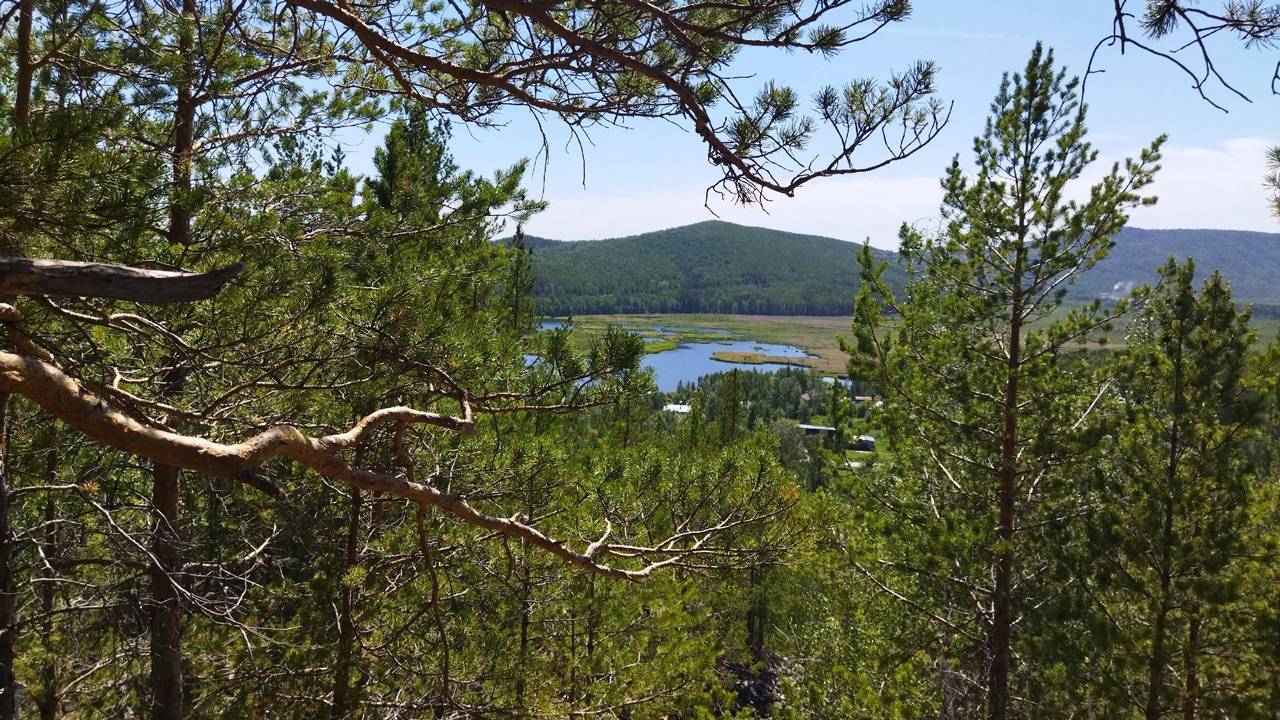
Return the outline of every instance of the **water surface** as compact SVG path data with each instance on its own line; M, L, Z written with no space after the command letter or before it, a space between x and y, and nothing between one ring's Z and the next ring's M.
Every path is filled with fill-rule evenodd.
M721 372L727 372L735 368L745 371L772 372L795 365L780 363L751 364L726 362L712 359L711 354L718 352L751 352L775 357L799 358L810 357L809 353L801 348L785 345L762 343L748 340L703 343L685 343L674 349L647 355L641 361L643 367L652 368L660 392L673 392L679 383L692 384L701 376Z
M642 338L646 343L661 340L676 340L682 335L713 335L721 337L705 342L682 342L676 348L645 355L641 362L642 367L653 369L655 382L661 392L673 392L679 383L694 384L700 376L738 369L757 372L774 372L783 368L804 366L784 363L764 363L758 364L729 362L711 359L712 354L719 352L739 352L756 353L767 356L799 359L812 356L802 348L787 345L764 343L747 339L728 340L723 337L742 338L740 334L720 329L673 325L654 326L638 322L616 323L616 325L632 332L656 333L658 335ZM563 321L550 319L541 322L539 330L557 329L563 326ZM536 360L536 356L526 356L526 364Z

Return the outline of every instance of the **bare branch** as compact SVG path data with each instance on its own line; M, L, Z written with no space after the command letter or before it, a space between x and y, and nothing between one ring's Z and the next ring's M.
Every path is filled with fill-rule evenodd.
M238 263L206 273L152 270L133 267L74 261L18 258L0 258L0 295L14 295L32 297L96 297L155 304L190 302L210 299L226 284L242 271L244 264Z

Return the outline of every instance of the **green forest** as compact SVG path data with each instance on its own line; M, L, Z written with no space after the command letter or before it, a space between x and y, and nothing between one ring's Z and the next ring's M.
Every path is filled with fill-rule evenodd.
M904 225L896 255L799 235L772 251L770 235L713 222L629 242L592 285L538 269L539 254L570 266L606 243L569 248L524 236L522 225L544 209L521 158L489 176L458 165L450 139L519 112L602 133L657 117L692 131L720 176L713 190L747 205L833 177L873 172L935 142L948 120L931 63L801 96L780 82L748 95L730 64L739 50L833 54L911 17L908 1L534 2L14 0L0 17L0 720L242 718L885 719L1280 718L1280 337L1260 336L1245 297L1212 263L1148 256L1150 282L1107 302L1070 291L1115 249L1131 211L1152 204L1165 138L1099 172L1078 79L1039 44L1003 77L984 130L941 174L943 223L930 235ZM538 326L613 282L612 309L848 314L846 383L803 370L717 373L657 394L638 334ZM1264 45L1280 30L1280 8L1152 0L1115 17L1126 43L1221 32ZM369 173L353 171L336 136L382 126ZM660 264L672 242L692 252L679 267ZM1280 215L1280 148L1268 182ZM796 159L815 145L832 151L825 162ZM1124 343L1094 342L1123 323Z
M842 241L740 226L720 221L710 221L630 238L584 242L552 242L540 240L532 244L535 279L533 293L540 311L550 316L644 313L705 313L783 315L851 315L860 283L857 270L856 245ZM899 290L905 280L905 271L894 265L890 276ZM878 257L891 260L893 253L876 251Z
M706 222L633 237L593 241L562 242L537 238L525 239L533 251L534 297L541 312L555 318L576 315L654 313L702 313L780 315L851 315L860 285L854 244L838 240L793 234L717 221ZM1158 282L1157 268L1170 257L1194 258L1207 270L1218 270L1231 280L1233 295L1241 305L1253 304L1255 316L1280 317L1280 233L1209 230L1149 230L1127 227L1114 236L1115 245L1105 259L1083 272L1069 290L1074 305L1098 298L1120 299L1139 286ZM872 248L877 258L891 261L885 279L898 292L906 283L906 269L896 263L896 253Z

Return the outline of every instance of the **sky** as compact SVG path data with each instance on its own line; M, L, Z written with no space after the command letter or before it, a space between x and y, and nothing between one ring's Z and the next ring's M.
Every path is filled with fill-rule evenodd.
M916 0L911 18L848 48L833 59L756 48L742 53L730 70L743 78L737 86L747 95L771 79L790 86L807 98L819 87L865 77L883 78L920 60L933 60L940 68L937 96L953 105L950 122L930 145L909 158L868 174L820 179L801 187L793 198L776 196L764 206L739 207L705 194L719 176L707 160L705 147L687 127L668 121L634 121L627 127L598 128L577 139L553 119L539 125L524 111L511 111L498 129L476 129L455 125L452 151L460 166L487 173L525 157L535 158L526 186L550 205L524 227L530 235L566 240L621 237L713 219L860 242L891 249L897 245L897 230L904 221L927 230L937 224L940 176L956 154L964 164L970 163L973 136L980 134L1003 73L1023 68L1036 41L1043 41L1071 74L1083 74L1096 43L1111 31L1109 0L979 0ZM1273 95L1269 85L1280 49L1249 49L1225 35L1213 46L1220 71L1249 101L1216 86L1208 93L1227 113L1201 100L1186 76L1171 63L1131 49L1122 57L1117 48L1101 48L1086 86L1089 138L1101 157L1081 181L1101 176L1112 163L1137 154L1161 133L1168 134L1162 169L1150 191L1161 199L1154 207L1134 210L1129 224L1146 228L1211 228L1280 232L1280 221L1270 214L1263 184L1266 148L1280 144L1280 96ZM376 133L347 148L349 163L362 172L380 139Z

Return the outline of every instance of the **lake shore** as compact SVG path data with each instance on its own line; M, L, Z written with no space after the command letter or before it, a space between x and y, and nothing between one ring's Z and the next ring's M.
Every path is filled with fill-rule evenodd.
M729 363L765 364L780 363L810 367L826 375L844 376L848 357L839 349L836 337L850 335L850 318L839 316L776 316L689 314L642 314L638 315L593 315L574 317L574 327L585 334L604 331L610 325L628 324L637 326L637 331L644 327L672 328L679 336L678 342L719 342L734 336L761 343L795 346L808 352L812 357L776 357L751 353L722 351L713 354L713 358ZM680 328L694 327L725 331L734 335L680 332ZM660 341L663 349L670 348L666 341ZM735 355L732 360L717 355ZM736 359L744 355L749 359Z

